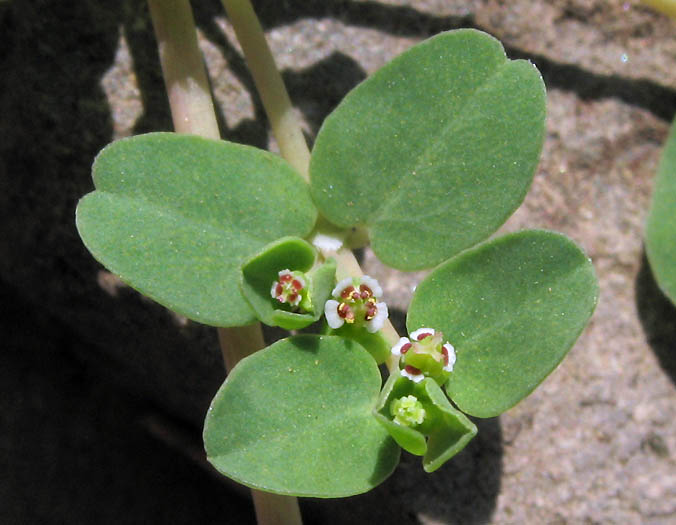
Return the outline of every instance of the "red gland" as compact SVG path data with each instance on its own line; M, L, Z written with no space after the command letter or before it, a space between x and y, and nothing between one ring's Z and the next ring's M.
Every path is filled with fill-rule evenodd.
M290 274L282 274L279 278L280 282L288 282L292 280L293 278L294 277Z
M347 286L347 287L343 289L340 295L341 298L346 299L352 299L355 292L355 290L354 286Z
M406 343L401 347L400 352L401 354L405 354L411 347L412 349L412 344L410 343Z
M361 293L360 292L361 299L366 300L373 296L373 292L372 291L367 285L363 284L361 284L359 288Z
M338 312L339 317L343 318L348 324L354 322L354 313L347 303L340 303L337 309L337 314Z
M422 372L420 370L410 365L406 365L404 369L407 372L410 374L414 375L418 375Z
M377 309L376 305L370 302L366 304L366 309L365 320L370 321L377 315Z
M431 336L433 334L427 333L423 333L419 335L417 339L419 341L421 341L427 337Z
M443 356L444 364L444 366L447 366L449 361L449 359L448 350L443 346L442 345L441 352Z

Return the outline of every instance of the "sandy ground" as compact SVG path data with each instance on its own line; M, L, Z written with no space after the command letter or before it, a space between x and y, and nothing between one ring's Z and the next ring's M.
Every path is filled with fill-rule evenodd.
M548 228L564 232L580 244L592 258L601 283L601 299L592 321L563 363L527 400L498 418L478 422L480 434L465 451L432 476L423 473L418 459L407 455L394 475L371 493L344 500L302 502L306 523L313 523L532 524L676 524L676 310L658 291L645 260L641 234L660 150L676 108L676 24L630 2L567 0L544 1L457 0L255 2L271 45L311 140L325 116L352 86L416 42L446 29L476 27L502 39L510 57L529 59L541 70L548 89L547 138L531 192L503 229ZM190 323L130 291L95 263L80 244L72 224L76 200L92 188L89 167L96 152L111 140L146 131L172 129L146 6L131 0L107 8L87 0L74 7L51 1L0 2L0 27L6 44L0 54L0 270L6 346L0 356L0 468L0 522L5 523L153 523L252 522L247 494L212 474L202 461L200 423L223 374L213 330ZM225 139L276 149L232 31L217 2L203 2L197 11L197 22ZM404 274L384 268L367 249L364 269L381 280L396 320L401 320L420 274Z

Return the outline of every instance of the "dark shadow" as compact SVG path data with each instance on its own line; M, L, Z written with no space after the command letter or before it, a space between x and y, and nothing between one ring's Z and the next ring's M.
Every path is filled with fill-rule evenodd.
M319 0L302 1L296 0L258 0L254 6L263 27L268 28L289 24L302 19L311 19L332 18L346 25L376 29L393 35L407 37L430 36L446 30L464 27L474 27L473 15L461 16L438 16L420 11L408 6L395 6L373 1L359 2L347 0L335 0L331 1Z
M376 2L353 2L345 0L338 0L331 2L316 0L310 2L262 0L256 3L255 7L264 28L276 27L304 19L334 18L347 25L376 29L397 36L426 38L447 30L462 28L473 28L487 32L485 28L477 25L472 14L463 17L451 16L441 17L418 11L412 7L387 5ZM604 75L594 73L576 65L557 62L542 55L529 53L517 48L506 46L507 55L513 59L529 59L538 67L548 88L555 88L575 93L583 100L599 100L609 98L616 98L628 104L648 110L661 119L671 122L676 111L676 90L648 80L626 78L616 75ZM213 16L222 14L217 3L205 7L202 20L211 20Z
M389 308L388 311L389 315L389 319L392 324L396 330L400 334L407 334L406 323L406 312L402 310L395 308Z
M313 334L304 334L296 337L293 341L293 346L301 350L311 353L317 353L319 346L320 338Z
M139 134L157 131L173 131L173 126L168 99L164 85L157 44L150 15L147 1L141 0L126 0L123 4L122 15L120 19L131 56L142 102L143 112L135 124L133 134Z
M203 415L224 374L214 331L182 320L127 288L113 286L105 293L95 277L106 275L79 240L74 222L77 200L92 189L91 164L97 152L112 140L112 114L100 82L114 61L121 23L143 9L144 3L136 1L105 3L88 0L72 3L49 0L13 0L0 5L0 31L3 36L0 63L0 301L4 308L1 322L5 340L1 354L0 376L4 393L0 402L2 480L0 484L0 523L63 523L214 522L230 511L230 499L219 482L204 482L201 469L148 436L137 423L142 414L160 409L191 427L199 444ZM141 73L142 94L150 129L169 129L170 123L161 77ZM134 46L157 49L148 25L148 38ZM211 492L209 507L197 509L198 499ZM242 514L243 523L252 515L250 506Z
M171 130L172 122L145 0L59 2L55 0L14 0L0 3L0 115L0 270L3 276L1 300L11 311L1 322L10 339L1 355L0 377L5 395L0 397L0 434L3 479L0 483L0 523L189 523L222 521L223 515L237 523L253 523L251 504L223 491L222 486L190 461L139 431L141 414L158 409L187 425L195 451L201 446L199 425L209 400L224 377L214 331L179 319L124 287L109 296L92 281L82 282L101 269L80 243L72 221L77 200L93 188L89 170L95 154L112 139L112 116L99 82L114 60L121 25L129 44L144 109L134 132ZM484 523L491 520L499 490L503 452L499 419L478 420L479 434L461 453L434 474L424 474L420 459L404 453L402 463L392 476L372 492L343 500L302 501L307 523L419 523L418 513L445 523ZM472 17L441 17L376 2L261 0L255 6L266 29L308 18L329 18L399 36L424 38L449 29L477 26ZM538 66L548 87L566 90L588 100L616 98L670 121L676 111L676 91L652 82L598 74L509 47L509 57L530 59ZM366 76L353 58L336 53L304 70L283 73L293 100L308 120L312 136L345 94ZM212 20L223 14L220 2L194 2L197 22L204 35L221 50L231 70L254 100L254 116L229 130L221 113L218 121L225 139L266 148L269 124L243 59ZM667 374L676 378L676 309L658 290L644 259L636 284L636 302L646 335ZM393 324L404 333L405 312L391 311ZM268 330L271 340L281 335Z
M73 350L86 351L79 334L25 302L17 290L1 285L0 302L11 307L3 309L0 326L3 336L3 349L0 353L0 383L4 386L0 400L0 468L3 473L0 483L0 524L111 524L162 523L185 524L222 522L225 515L234 523L255 524L251 502L221 480L209 475L201 463L170 446L172 439L160 439L146 428L148 420L165 420L164 410L146 397L135 396L129 389L120 390L108 373L100 374L74 356ZM194 442L192 448L201 451L200 429L179 422L173 424L191 431Z
M330 112L334 109L351 89L366 78L366 74L356 61L350 57L338 52L334 52L326 58L316 63L311 67L299 72L284 72L283 78L294 104L303 114L310 128L309 144L311 145L321 125Z
M640 321L648 343L657 357L662 368L671 378L672 382L676 383L676 307L663 293L659 288L655 280L644 252L635 285L636 291L636 304Z
M676 112L676 89L663 86L649 80L624 78L617 75L604 75L591 72L573 64L559 63L541 55L530 54L518 49L506 47L507 55L513 59L527 59L534 63L542 74L545 84L549 89L554 88L574 93L582 100L600 100L612 98L649 111L659 118L671 122Z

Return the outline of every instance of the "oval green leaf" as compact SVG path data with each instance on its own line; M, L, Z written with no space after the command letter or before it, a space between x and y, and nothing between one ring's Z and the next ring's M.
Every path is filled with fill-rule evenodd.
M400 450L383 427L373 417L372 412L377 402L381 385L381 376L371 356L356 343L339 337L304 335L285 339L243 360L233 369L213 400L205 421L204 440L208 459L219 472L249 487L279 494L327 498L342 497L365 492L382 482L393 470L398 462Z
M427 451L423 459L423 467L426 472L434 472L446 462L464 449L477 433L477 427L461 412L452 406L436 382L427 378L423 383L426 392L429 398L439 410L444 424L439 424L437 429L430 434L427 444Z
M671 301L676 305L676 120L671 129L659 166L654 186L651 204L646 226L646 253L658 286Z
M273 240L286 235L306 236L310 232L316 219L316 211L310 199L307 186L293 169L279 157L255 148L193 136L168 133L152 133L118 141L106 147L97 157L93 167L93 174L96 190L83 198L77 208L76 223L83 242L97 260L131 286L165 306L196 321L217 326L239 326L254 322L256 317L239 290L239 272L242 261Z
M591 262L573 242L561 234L544 231L526 231L502 237L459 255L432 271L417 288L407 315L407 329L411 332L423 326L440 330L456 349L457 360L446 387L447 393L459 408L469 414L480 417L493 417L512 407L531 392L560 362L583 330L595 307L598 295L598 284Z
M328 220L341 227L364 225L369 231L374 252L386 264L402 270L429 268L486 238L498 228L522 202L533 177L543 142L546 97L541 76L533 65L523 60L509 61L499 41L484 33L469 29L443 33L415 46L389 63L353 90L325 121L315 143L310 165L312 198Z

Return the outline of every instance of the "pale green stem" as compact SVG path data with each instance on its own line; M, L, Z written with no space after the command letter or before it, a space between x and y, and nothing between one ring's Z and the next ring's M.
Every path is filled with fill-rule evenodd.
M228 15L244 53L248 65L261 98L282 156L309 182L308 170L310 155L298 118L292 106L281 76L276 66L257 17L249 0L221 0Z
M172 115L175 132L193 134L215 139L220 137L207 77L201 53L198 46L194 21L190 5L188 0L148 0L154 28L158 43L161 64Z
M241 45L255 81L278 142L282 156L308 179L310 154L284 84L265 39L265 35L249 0L222 0ZM350 250L345 247L330 255L337 259L337 279L349 276L362 276L363 272L354 255ZM388 319L383 328L383 333L390 343L395 344L400 337ZM387 365L391 371L397 363L390 359ZM283 142L289 146L282 147Z
M148 0L154 27L158 41L161 64L175 129L178 133L189 133L215 139L220 138L206 73L197 42L197 36L189 0ZM241 359L265 347L260 323L242 327L218 329L219 342L227 370L231 370ZM297 498L251 490L258 523L262 525L272 525L281 524L298 525L302 523Z
M256 351L265 347L263 336L260 323L240 327L218 328L218 336L224 359L226 370L232 370L239 361Z
M660 11L669 16L673 19L676 19L676 0L641 0L643 4L647 5L651 7L656 10Z
M339 281L347 277L363 275L363 272L353 252L345 247L331 255L336 259L337 265L336 277ZM396 330L388 319L384 324L382 330L384 336L393 347L399 340L399 335ZM398 359L391 354L387 361L387 366L390 372L398 367Z

